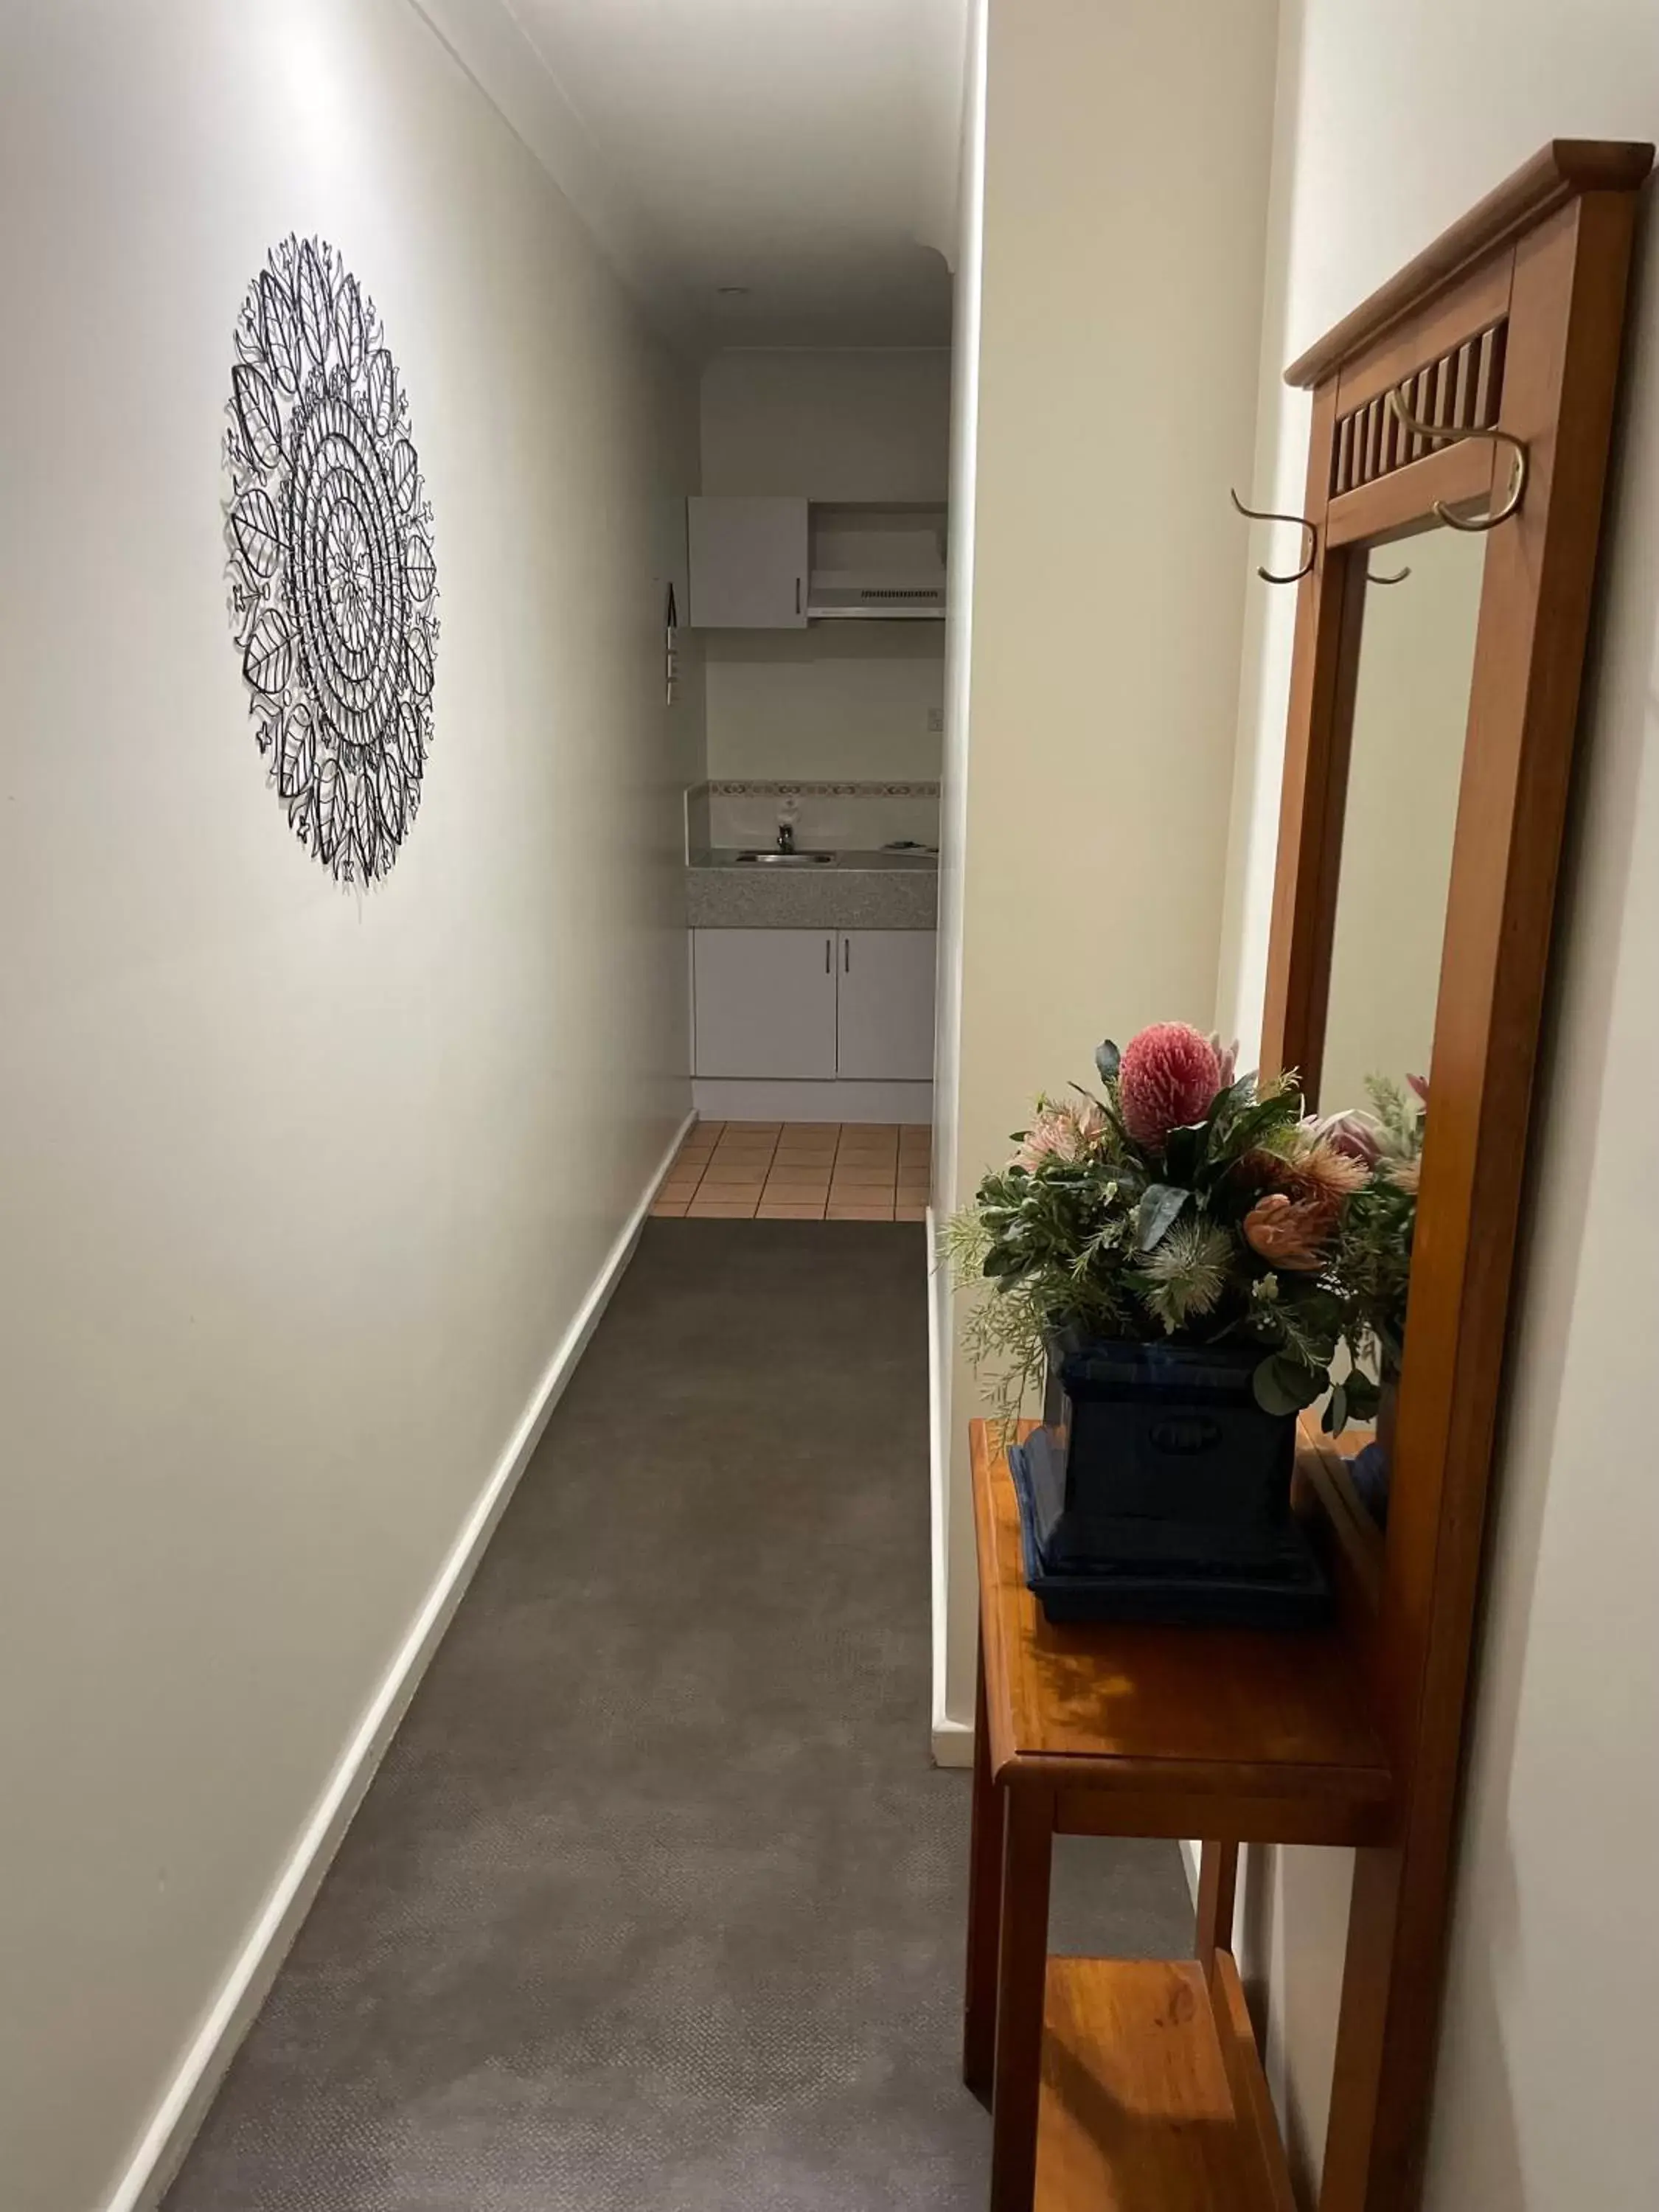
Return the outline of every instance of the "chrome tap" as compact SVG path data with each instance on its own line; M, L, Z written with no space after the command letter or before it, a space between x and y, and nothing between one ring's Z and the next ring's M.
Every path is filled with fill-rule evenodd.
M779 853L792 854L795 849L795 827L793 820L787 817L780 817L776 832L775 848Z

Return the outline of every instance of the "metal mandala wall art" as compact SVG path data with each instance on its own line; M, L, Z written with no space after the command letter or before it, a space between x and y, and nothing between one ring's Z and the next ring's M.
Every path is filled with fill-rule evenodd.
M274 248L246 295L236 324L224 457L231 487L226 509L230 611L259 749L295 835L341 883L368 884L386 876L416 815L431 734L437 591L432 520L410 429L409 404L373 302L331 245L290 237Z

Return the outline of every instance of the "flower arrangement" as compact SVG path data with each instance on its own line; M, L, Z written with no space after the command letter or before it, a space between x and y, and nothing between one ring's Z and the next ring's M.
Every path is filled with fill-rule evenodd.
M1349 1356L1348 1372L1335 1387L1325 1417L1327 1428L1338 1431L1350 1421L1376 1419L1381 1388L1398 1377L1401 1364L1428 1091L1426 1079L1413 1075L1406 1079L1416 1103L1399 1084L1373 1075L1366 1084L1374 1112L1336 1115L1327 1127L1367 1170L1366 1180L1344 1206L1332 1273L1343 1307L1343 1337Z
M1184 1024L1162 1023L1139 1032L1121 1052L1109 1041L1096 1054L1100 1087L1063 1101L1042 1097L1010 1162L983 1177L975 1200L946 1229L946 1248L960 1277L989 1283L965 1323L969 1355L994 1377L999 1413L1010 1420L1045 1370L1051 1339L1066 1328L1103 1340L1257 1346L1253 1395L1266 1413L1290 1415L1332 1392L1325 1419L1333 1429L1374 1407L1376 1385L1364 1366L1398 1359L1421 1121L1396 1088L1374 1085L1375 1114L1307 1117L1295 1075L1237 1076L1234 1052ZM1332 1367L1345 1347L1352 1370L1333 1389Z

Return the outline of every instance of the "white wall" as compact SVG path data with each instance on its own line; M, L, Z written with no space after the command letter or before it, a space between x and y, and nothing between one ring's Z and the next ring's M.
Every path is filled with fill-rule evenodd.
M672 715L661 707L659 528L696 471L695 392L643 337L633 309L548 181L404 0L53 7L10 9L0 88L0 286L9 336L0 423L0 684L5 803L0 816L0 1484L7 1534L0 1550L0 2191L9 2212L79 2212L105 2203L688 1102L677 793L699 750L697 685ZM419 818L387 884L359 901L303 855L265 783L225 612L219 454L235 312L269 245L291 228L331 237L376 298L406 385L434 508L441 597L434 747Z
M715 356L704 370L702 394L702 489L722 495L794 494L823 502L944 501L947 494L951 356L947 348L733 351ZM704 632L708 680L708 773L714 779L915 780L938 776L944 684L942 632L939 624L829 623L800 630Z
M1026 1115L1035 1091L1089 1077L1095 1042L1163 1017L1212 1021L1248 562L1225 493L1249 476L1260 325L1274 55L1273 0L1217 0L1175 10L1150 0L990 0L988 27L970 627L959 617L954 635L968 665L954 679L945 858L944 975L961 963L956 1079L939 1084L936 1205L961 1203ZM940 1429L950 1447L946 1717L970 1713L975 1611L964 1444L975 1385L959 1370ZM969 693L965 747L959 720L964 684Z
M702 489L730 495L795 493L819 501L922 501L945 499L948 483L950 352L945 348L734 350L714 356L704 368L702 394Z
M801 630L702 632L707 672L708 773L714 780L933 780L939 775L944 677L943 639L939 623L830 621Z
M1650 223L1629 331L1626 396L1592 661L1579 794L1566 878L1509 1413L1503 1440L1425 2204L1428 2212L1620 2212L1659 2201L1659 2133L1651 2110L1652 1984L1659 1948L1650 1841L1659 1823L1659 1662L1652 1594L1659 1512L1644 1457L1643 1413L1659 1312L1659 1258L1642 1198L1659 1172L1659 1042L1654 1023L1659 913L1659 236ZM1659 101L1659 43L1650 0L1588 0L1567 11L1538 0L1411 0L1384 13L1329 0L1285 0L1267 356L1286 361L1553 135L1652 137ZM1348 1873L1344 1855L1293 1852L1253 1873L1246 1966L1266 1978L1271 2058L1305 2166L1318 2167ZM1288 608L1266 599L1253 605L1222 995L1257 1024L1290 647ZM1264 384L1261 489L1294 497L1305 459L1306 399Z

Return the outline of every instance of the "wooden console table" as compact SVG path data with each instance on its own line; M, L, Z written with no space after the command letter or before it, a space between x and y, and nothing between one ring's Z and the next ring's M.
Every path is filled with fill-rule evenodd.
M994 2112L991 2212L1295 2212L1288 2172L1231 1946L1234 1850L1237 1840L1367 1844L1386 1833L1394 1783L1346 1644L1335 1634L1050 1626L1024 1583L1016 1499L1005 1458L979 1421L971 1434L981 1603L963 2075ZM1164 1962L1049 1958L1047 1932L1052 1838L1055 1833L1228 1839L1206 1851L1193 1958Z

